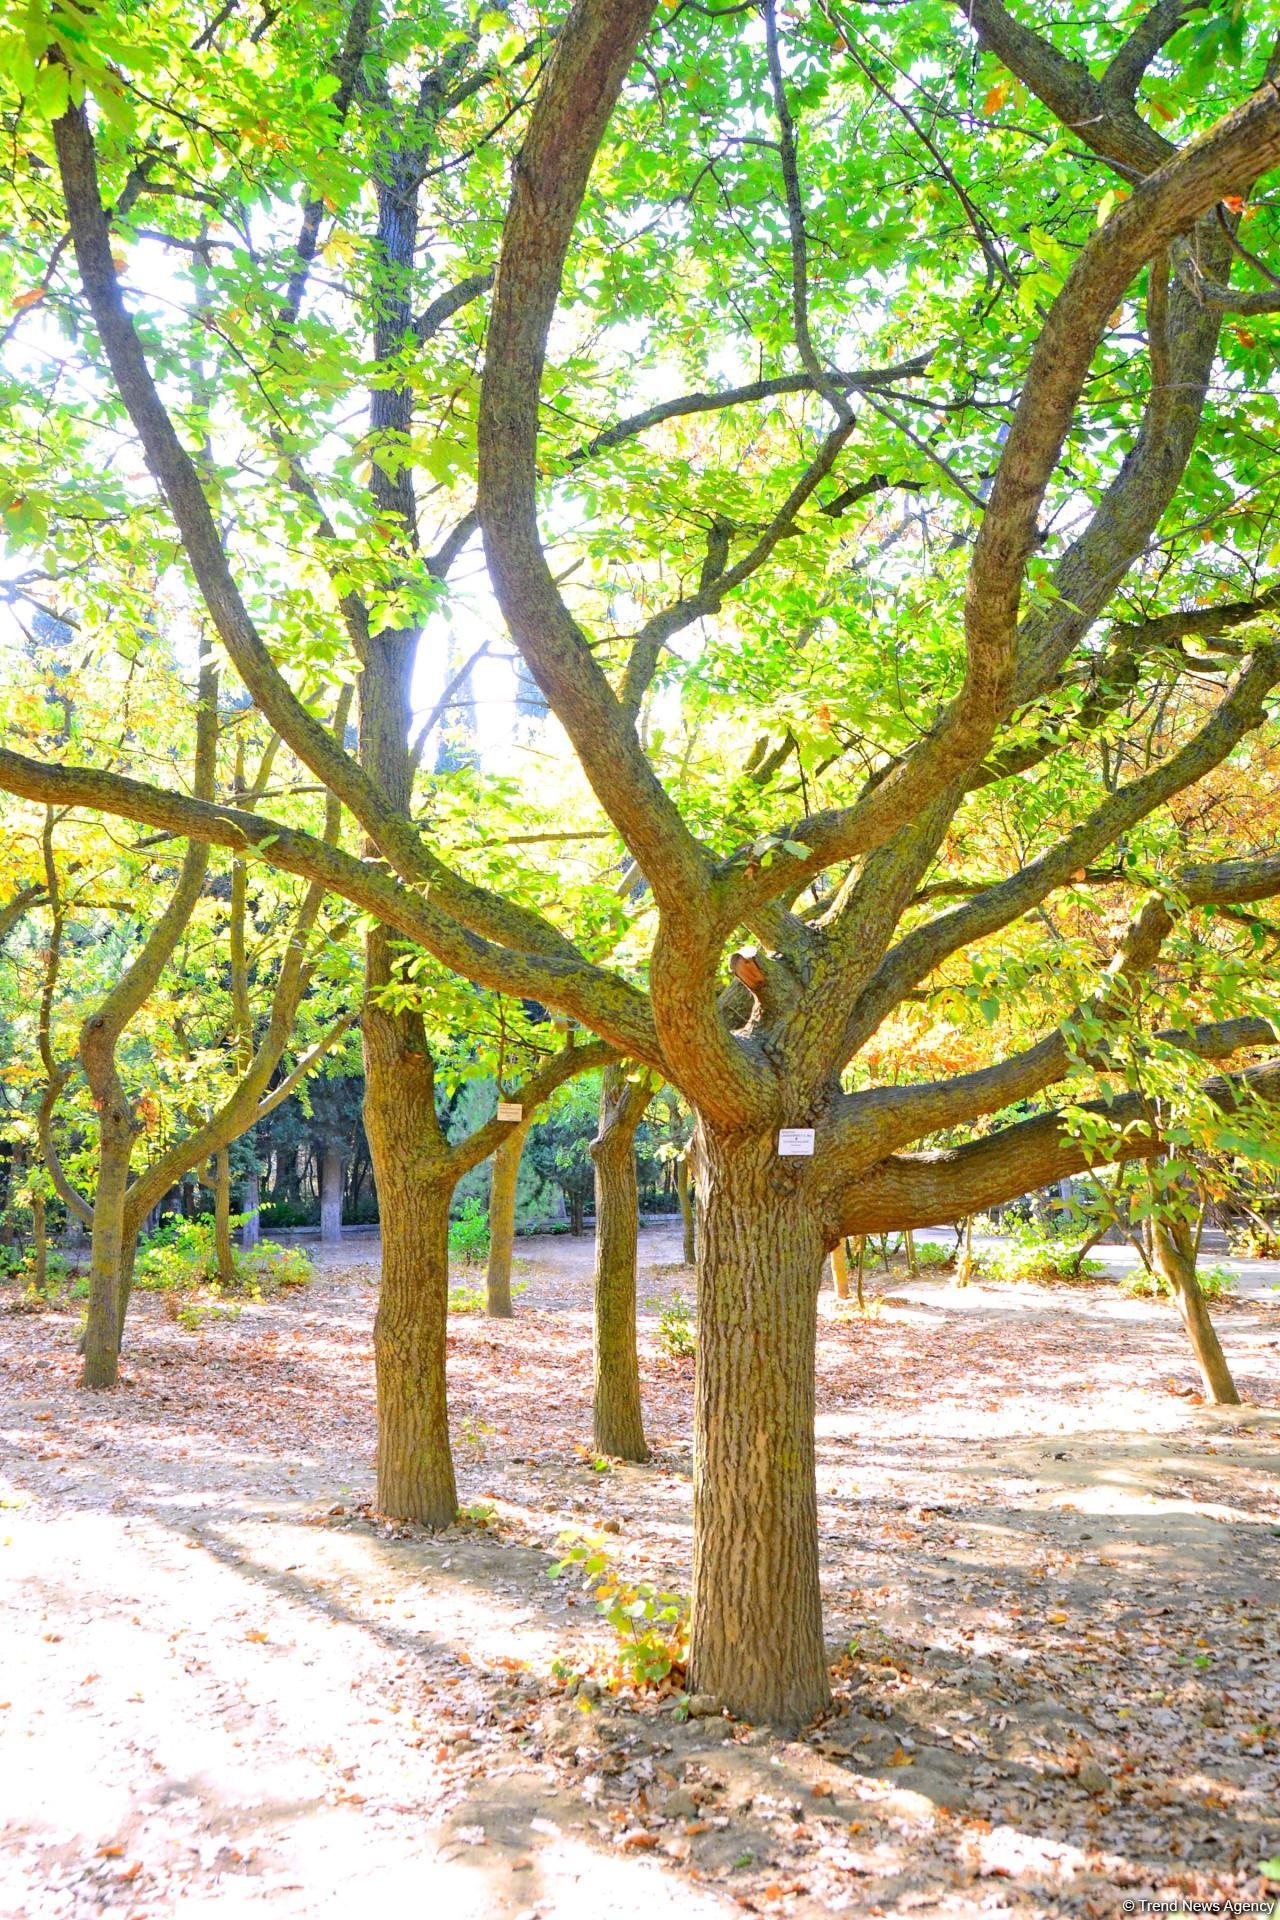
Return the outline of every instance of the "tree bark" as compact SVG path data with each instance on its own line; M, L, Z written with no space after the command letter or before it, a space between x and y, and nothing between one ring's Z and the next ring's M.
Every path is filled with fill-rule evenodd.
M215 1253L217 1278L220 1286L233 1287L236 1279L230 1222L231 1210L231 1183L229 1153L223 1149L214 1156L213 1181L215 1208Z
M849 1298L849 1269L847 1243L843 1235L831 1250L830 1262L833 1284L836 1297L841 1300Z
M630 1083L618 1067L607 1069L602 1081L600 1127L590 1147L595 1170L596 1222L594 1316L593 1439L602 1455L635 1461L649 1458L643 1427L636 1336L636 1269L638 1230L638 1201L635 1162L635 1132L653 1094L647 1079Z
M258 1246L260 1238L260 1171L255 1167L245 1175L242 1207L245 1217L242 1224L240 1237L242 1250L251 1251Z
M412 1013L394 1014L379 1006L374 995L390 974L386 931L375 927L368 937L367 974L372 992L363 1017L366 1082L364 1116L380 1206L382 1254L381 1287L374 1332L378 1411L377 1506L386 1515L435 1527L448 1526L457 1516L457 1494L449 1442L446 1388L449 1208L457 1173L448 1165L434 1105L434 1067L417 1019Z
M126 1242L126 1198L135 1129L126 1113L105 1112L101 1115L96 1187L94 1201L87 1316L84 1338L81 1386L92 1389L107 1389L117 1386L123 1320L122 1275Z
M694 1463L694 1556L690 1671L692 1687L711 1694L750 1722L801 1725L830 1703L819 1585L814 1432L816 1305L825 1255L822 1233L796 1173L777 1159L773 1136L718 1136L704 1125L699 1132L697 1168L700 1229Z
M490 1317L512 1318L511 1274L514 1240L517 1186L521 1158L532 1116L513 1127L493 1157L489 1211L489 1249L486 1290L486 1312Z
M326 1142L322 1152L320 1170L320 1236L322 1244L336 1244L340 1242L343 1189L343 1157L340 1145Z
M683 1242L683 1260L685 1265L694 1266L696 1258L696 1244L693 1194L687 1152L676 1161L676 1172L677 1190L682 1218Z
M1196 1274L1191 1231L1185 1222L1152 1220L1152 1254L1156 1268L1169 1285L1193 1350L1207 1396L1214 1404L1240 1405L1240 1397L1233 1381Z
M38 1187L32 1192L31 1205L33 1221L33 1283L38 1292L45 1293L48 1282L48 1255L47 1204L45 1194Z
M449 1205L454 1184L451 1178L435 1182L415 1181L388 1195L388 1184L383 1180L382 1280L374 1333L378 1410L377 1507L383 1514L437 1528L448 1526L457 1518L458 1500L449 1442L446 1385Z

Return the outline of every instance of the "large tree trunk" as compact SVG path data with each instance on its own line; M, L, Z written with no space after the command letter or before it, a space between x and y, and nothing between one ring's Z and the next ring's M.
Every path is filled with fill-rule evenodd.
M820 1603L814 1442L816 1305L825 1257L822 1234L800 1185L801 1174L776 1157L774 1136L718 1138L703 1126L698 1135L699 1267L694 1463L694 1563L690 1671L693 1688L712 1695L749 1721L798 1726L826 1707L830 1699Z
M486 1312L493 1317L512 1317L511 1274L515 1230L516 1196L521 1157L531 1122L531 1116L512 1128L493 1157L489 1210L489 1251L487 1271Z
M126 1223L126 1198L134 1133L127 1117L104 1112L101 1118L94 1207L86 1326L82 1346L84 1360L81 1383L86 1388L105 1389L117 1386L119 1353L123 1323L122 1274L125 1248L129 1238Z
M435 1111L433 1065L415 1015L390 1013L371 999L363 1017L366 1082L364 1117L380 1205L382 1256L381 1287L374 1332L378 1411L377 1506L390 1517L443 1528L457 1517L457 1495L449 1442L446 1390L449 1207L456 1176L448 1165ZM367 970L372 989L384 983L389 973L386 932L376 928L368 938Z
M683 1260L685 1265L693 1265L696 1259L695 1228L693 1197L687 1153L681 1155L676 1163L676 1173L677 1191L682 1219L683 1249Z
M594 1362L593 1435L600 1454L639 1462L649 1458L643 1428L636 1337L636 1272L638 1229L638 1201L635 1162L635 1133L653 1092L647 1081L629 1082L616 1066L603 1076L599 1132L590 1146L595 1169L596 1229L594 1292Z
M1170 1286L1182 1321L1189 1337L1208 1399L1217 1404L1239 1405L1240 1398L1224 1356L1196 1274L1192 1232L1185 1222L1153 1220L1151 1238L1153 1260L1158 1270Z
M233 1287L236 1280L230 1221L231 1215L231 1182L229 1153L225 1149L214 1155L213 1182L215 1206L215 1251L217 1279L224 1287Z
M446 1343L448 1300L448 1227L452 1180L433 1183L418 1181L388 1195L383 1183L382 1282L374 1329L378 1408L377 1501L380 1513L434 1527L448 1527L457 1517L458 1500L449 1441L446 1384Z
M340 1242L343 1193L343 1158L340 1145L326 1142L322 1152L320 1168L320 1239L323 1244L336 1244Z
M242 1204L244 1216L240 1234L241 1246L244 1251L251 1251L259 1245L261 1190L259 1169L255 1166L245 1175Z

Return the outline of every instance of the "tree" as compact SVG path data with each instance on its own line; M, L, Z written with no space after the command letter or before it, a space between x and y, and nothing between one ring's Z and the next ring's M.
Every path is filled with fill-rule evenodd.
M636 1169L636 1131L656 1090L647 1071L627 1075L619 1066L608 1069L601 1079L599 1128L590 1148L595 1173L596 1223L594 1286L594 1330L593 1439L601 1454L636 1461L648 1459L641 1408L636 1330L636 1279L639 1218Z
M1212 827L1170 834L1175 800L1249 752L1280 670L1267 628L1276 593L1257 577L1274 478L1258 445L1273 402L1250 378L1258 336L1222 323L1241 302L1260 327L1277 303L1238 234L1257 180L1280 158L1280 96L1247 83L1268 49L1237 35L1245 72L1178 66L1183 10L1158 5L1129 31L1102 18L1038 33L989 0L855 21L833 5L780 32L774 10L677 10L656 29L653 0L578 0L553 41L493 47L441 11L384 39L356 7L324 111L288 97L310 195L285 299L259 265L236 284L234 305L286 430L228 368L242 428L276 457L317 564L280 613L237 561L124 300L101 186L100 141L117 196L161 134L122 81L56 36L38 79L80 283L114 390L144 451L223 649L271 724L368 835L364 860L275 821L84 767L0 754L0 781L31 799L104 808L321 880L370 914L367 1127L382 1197L386 1256L378 1341L385 1507L415 1518L444 1509L422 1478L434 1442L420 1411L442 1388L442 1319L413 1262L443 1231L420 1142L431 1137L431 1067L411 1015L384 1010L394 934L486 989L551 1006L678 1087L695 1111L700 1244L692 1680L753 1719L803 1720L828 1698L819 1596L813 1437L815 1304L824 1258L840 1237L954 1220L1092 1164L1092 1151L1047 1099L1065 1078L1103 1110L1126 1158L1161 1152L1160 1120L1073 1031L1114 1018L1183 918L1274 897L1280 865L1265 840L1229 860ZM417 213L438 145L462 162L464 115L544 60L521 137L490 307L477 419L478 524L505 625L579 763L624 871L615 922L603 928L596 897L566 913L559 888L444 854L415 812L408 680L424 614L477 523L466 510L430 556L420 548L414 473L470 474L469 444L442 406L429 452L414 435L420 396L475 392L469 373L436 388L432 327L482 295L489 270L471 270L414 313ZM990 971L1050 898L1105 866L1132 919L1081 1002L1055 959L1037 973L1038 1039L968 1070L886 1086L858 1064L886 1023L966 951ZM302 464L324 433L329 359L305 430L306 368L287 350L342 152L376 210L363 284L379 370L368 401L369 497ZM359 757L315 722L263 634L308 606L332 637L335 603L361 668ZM692 360L709 383L579 436L596 380L623 407L634 368L682 371ZM1174 1040L1188 1067L1273 1044L1265 1015L1197 1020ZM976 878L958 863L969 826L997 805L1016 815L1021 849L1009 872ZM549 504L580 507L584 587L543 549ZM1271 1055L1205 1086L1224 1107L1278 1090ZM268 483L230 485L247 526L285 524ZM182 158L232 212L243 190L190 139ZM689 718L678 756L645 705L656 682ZM1133 773L1127 749L1155 703L1159 755ZM461 236L487 232L469 171L454 212ZM761 713L766 736L735 755L734 708ZM885 191L886 165L915 181L909 218ZM646 347L609 332L606 313L642 316ZM842 365L855 314L873 365ZM362 73L373 105L343 142ZM172 46L139 49L199 84ZM774 138L743 141L744 113L771 120ZM901 495L902 533L873 517ZM295 24L276 43L296 75Z

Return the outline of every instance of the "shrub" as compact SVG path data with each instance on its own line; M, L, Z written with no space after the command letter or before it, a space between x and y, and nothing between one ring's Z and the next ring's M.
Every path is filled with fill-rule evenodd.
M1229 1238L1229 1247L1232 1254L1238 1257L1260 1260L1271 1260L1280 1259L1280 1230L1271 1228L1262 1223L1254 1222L1236 1230Z
M188 1291L212 1281L216 1271L214 1222L207 1217L194 1219L174 1216L141 1242L135 1266L135 1286L147 1291Z
M648 1582L632 1583L619 1574L599 1542L566 1534L561 1540L562 1558L549 1569L551 1578L559 1578L572 1567L581 1567L584 1585L591 1594L597 1609L617 1637L612 1678L615 1684L628 1683L639 1688L663 1688L669 1681L682 1679L688 1653L688 1603L682 1596L658 1591Z
M449 1252L469 1265L479 1265L487 1259L490 1245L489 1224L486 1210L478 1199L470 1197L463 1201L458 1217L450 1222L448 1237Z
M232 1250L238 1283L249 1289L268 1294L277 1290L306 1286L314 1277L314 1265L310 1254L301 1247L284 1247L272 1242L260 1242L253 1250Z
M191 1220L180 1217L169 1221L142 1243L135 1267L135 1284L144 1290L192 1296L205 1289L212 1296L202 1306L190 1300L174 1314L181 1324L195 1326L218 1312L216 1302L229 1293L258 1300L281 1289L304 1286L314 1277L311 1257L302 1249L263 1242L251 1250L233 1249L234 1282L229 1285L218 1283L214 1223L207 1216ZM241 1222L233 1215L233 1227Z
M1105 1264L1093 1259L1081 1257L1079 1239L1045 1232L1034 1222L1015 1223L1006 1229L1007 1236L1001 1244L985 1250L978 1256L977 1265L984 1276L998 1282L1035 1284L1082 1283L1105 1276Z
M696 1321L694 1308L682 1294L677 1293L660 1308L657 1338L659 1344L668 1359L677 1360L693 1355L696 1350Z
M1123 1291L1131 1297L1142 1298L1167 1297L1172 1291L1167 1281L1160 1275L1140 1267L1127 1275L1122 1283ZM1229 1294L1236 1284L1236 1276L1219 1264L1207 1270L1197 1270L1196 1276L1202 1293L1208 1301L1218 1300Z
M954 1264L956 1256L955 1250L946 1248L938 1243L927 1240L915 1243L914 1251L917 1264L922 1268L939 1268L948 1267Z

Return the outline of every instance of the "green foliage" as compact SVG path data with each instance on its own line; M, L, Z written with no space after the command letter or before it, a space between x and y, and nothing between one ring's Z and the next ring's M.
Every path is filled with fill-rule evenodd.
M672 1361L680 1360L695 1354L697 1337L695 1307L678 1291L660 1307L656 1339L665 1356Z
M1280 1231L1259 1222L1253 1222L1237 1229L1229 1237L1230 1252L1237 1257L1255 1260L1280 1260Z
M620 1573L598 1540L567 1534L558 1542L562 1556L549 1570L550 1577L559 1578L572 1568L580 1569L584 1587L590 1594L600 1615L612 1629L617 1641L610 1677L614 1685L626 1684L639 1689L665 1689L682 1677L688 1654L688 1603L682 1596L660 1591L648 1582L632 1582Z
M311 1257L303 1249L262 1242L252 1250L233 1249L234 1283L228 1286L218 1282L214 1222L207 1215L191 1219L176 1215L141 1243L135 1267L135 1284L142 1290L190 1296L205 1289L217 1300L229 1295L258 1300L278 1290L304 1286L314 1277ZM187 1302L191 1314L199 1311L195 1303ZM241 1223L239 1216L232 1216L232 1227Z
M462 1259L467 1265L478 1265L487 1260L490 1244L489 1224L487 1210L477 1198L466 1198L457 1217L450 1222L448 1234L449 1254Z
M950 1249L936 1242L926 1240L915 1243L914 1250L917 1263L923 1269L941 1269L954 1265L956 1256L954 1249Z
M213 1221L206 1217L188 1218L175 1215L140 1242L135 1267L135 1286L146 1291L188 1291L211 1282L216 1274L215 1234Z
M1002 1243L993 1248L984 1249L976 1261L977 1269L984 1277L1000 1283L1051 1284L1085 1284L1106 1275L1104 1263L1081 1255L1082 1241L1076 1236L1065 1236L1046 1230L1034 1221L1006 1223Z
M1132 1297L1141 1298L1169 1297L1173 1291L1162 1275L1140 1266L1125 1276L1121 1284L1123 1292ZM1212 1302L1230 1295L1236 1284L1236 1276L1220 1264L1206 1270L1197 1269L1196 1277L1202 1293L1207 1301Z
M309 1253L301 1247L286 1247L270 1241L261 1241L253 1250L233 1249L233 1258L239 1283L249 1290L263 1293L306 1286L314 1277L314 1265Z

